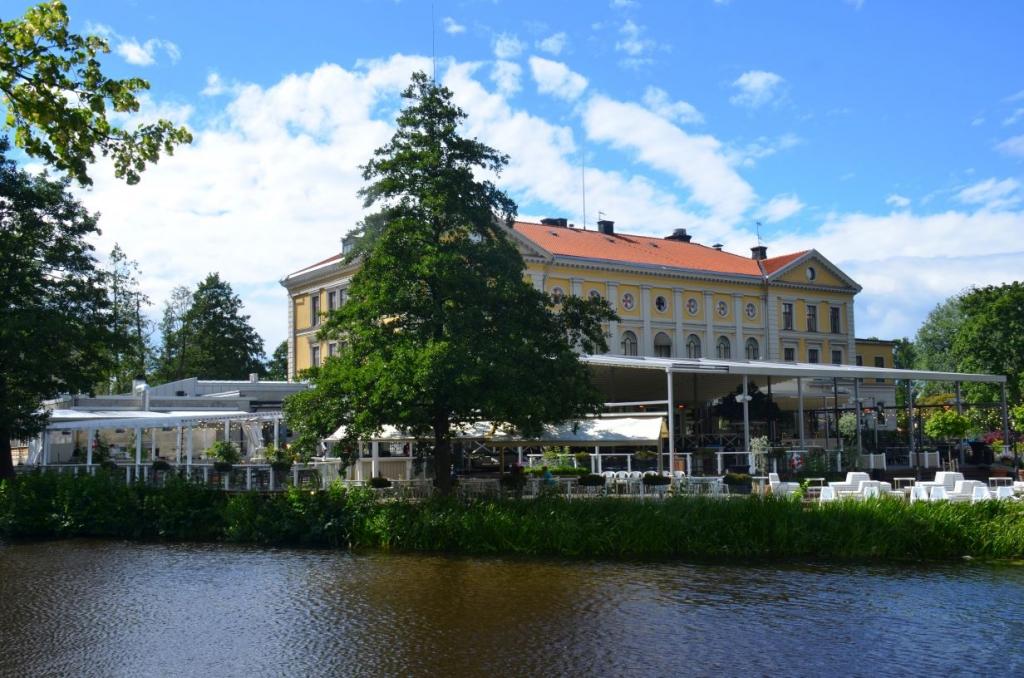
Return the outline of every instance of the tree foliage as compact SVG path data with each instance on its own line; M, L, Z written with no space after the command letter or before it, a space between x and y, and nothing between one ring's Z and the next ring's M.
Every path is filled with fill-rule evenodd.
M139 77L120 80L107 77L102 71L98 56L109 52L109 44L100 36L81 36L69 31L67 8L62 2L53 1L30 8L23 17L0 22L0 92L7 110L5 125L14 130L16 145L84 185L92 184L86 167L96 160L96 152L112 158L116 176L132 184L137 183L146 165L157 161L162 153L171 155L177 145L191 143L192 137L187 130L163 119L127 130L112 123L113 114L129 114L139 110L138 93L149 89L149 83Z
M152 333L152 323L142 310L151 305L149 298L141 291L139 279L140 272L137 262L130 260L120 246L116 244L109 256L104 270L111 310L114 331L124 339L111 349L111 367L96 388L109 393L122 393L129 390L134 379L146 373L150 352L150 337Z
M13 475L10 440L35 436L45 425L47 416L39 411L39 401L64 393L86 391L99 382L112 365L111 353L123 349L122 336L115 332L111 301L106 288L107 278L98 266L87 238L98 233L96 219L67 192L67 181L58 182L25 173L4 156L8 148L6 140L0 140L0 477Z
M265 375L268 380L285 381L288 379L288 343L286 339L280 343L275 349L265 366Z
M568 297L556 308L551 298L524 281L525 265L508 233L517 206L487 178L500 172L508 158L478 141L458 134L466 115L452 103L452 93L417 72L403 95L408 104L399 115L397 131L364 167L366 206L378 209L361 224L362 242L356 250L363 264L351 283L348 302L325 321L320 337L338 339L343 347L313 378L314 392L296 395L289 404L290 422L302 434L323 434L344 422L351 439L368 435L391 423L432 442L437 482L442 491L449 488L451 431L468 422L486 419L508 423L527 434L539 432L544 423L568 420L594 411L601 400L573 346L592 353L607 350L601 323L615 316L604 301Z
M961 297L962 322L953 336L951 352L961 370L1006 375L1008 397L1011 403L1022 403L1022 379L1024 375L1024 283L1015 282L1007 284L973 289ZM971 384L967 390L973 401L998 402L1000 398L999 387L993 384Z
M938 440L959 440L965 437L971 428L971 423L969 419L953 410L939 410L930 415L924 423L925 432L930 438Z
M221 280L218 274L212 273L188 296L177 287L166 307L161 325L163 342L155 372L156 379L170 381L194 376L206 379L240 379L251 373L263 373L264 350L262 340L249 323L250 316L242 314L242 302L226 281Z

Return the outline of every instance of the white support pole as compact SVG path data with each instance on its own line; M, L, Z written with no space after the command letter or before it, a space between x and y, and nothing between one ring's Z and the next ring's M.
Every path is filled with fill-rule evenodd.
M805 439L804 412L804 407L802 383L802 378L797 376L798 412L798 427L800 446L801 450L806 448Z
M627 461L627 471L631 472L632 470L631 466L632 458L633 455L631 453L626 455Z
M859 383L857 379L854 379L854 398L856 410L856 446L858 457L863 454L862 427L863 408L860 400ZM841 465L841 453L840 451L839 462L838 472L842 470Z
M744 374L742 384L743 411L744 423L744 450L748 455L748 472L753 473L753 468L752 457L750 453L750 428L749 405L750 397L748 393L749 388L748 375Z
M42 453L41 454L42 462L44 466L49 464L50 448L50 439L49 432L45 429L40 433Z
M279 436L280 416L275 416L273 420L273 445L276 447L280 445Z
M1003 441L1004 451L1008 451L1014 449L1010 440L1010 432L1008 408L1006 382L1001 382L1001 401L1002 421Z
M595 446L596 469L596 473L600 474L603 472L602 465L602 459L601 450L600 446Z
M673 375L671 370L667 370L667 404L668 424L669 446L669 472L675 471L675 443L674 410ZM659 452L659 460L660 458L660 450Z
M151 435L150 446L150 460L151 462L156 460L157 444L157 428L153 428L149 430Z
M94 445L94 440L96 436L96 432L95 429L87 429L87 443L86 458L87 466L91 467L93 463Z
M517 450L517 462L519 466L523 466L523 447L518 445Z
M379 441L371 441L371 477L377 477L379 472Z
M182 454L183 430L181 425L178 425L176 432L175 461L176 465L180 465L181 461Z
M190 424L188 428L187 439L187 468L190 474L190 472L193 459L193 426Z
M135 429L136 452L135 456L136 476L137 478L139 473L138 470L141 466L143 441L142 442L143 430L140 426Z
M226 442L230 442L230 420L224 420L224 439Z

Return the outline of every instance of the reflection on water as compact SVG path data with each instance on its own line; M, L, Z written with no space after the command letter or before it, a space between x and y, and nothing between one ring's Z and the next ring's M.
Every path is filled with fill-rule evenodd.
M0 675L245 675L749 675L1024 674L1024 569L1012 566L951 565L927 567L759 567L504 560L253 549L239 547L68 541L39 544L0 545Z

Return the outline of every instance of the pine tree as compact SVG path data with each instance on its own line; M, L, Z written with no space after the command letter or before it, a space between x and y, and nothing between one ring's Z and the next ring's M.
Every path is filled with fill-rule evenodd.
M112 350L112 368L97 386L97 390L112 393L121 393L129 390L134 379L145 374L150 352L149 342L152 331L152 322L143 314L143 309L151 305L149 298L141 291L139 279L140 271L136 261L128 259L120 245L116 244L109 256L105 272L115 332L123 337L122 350Z

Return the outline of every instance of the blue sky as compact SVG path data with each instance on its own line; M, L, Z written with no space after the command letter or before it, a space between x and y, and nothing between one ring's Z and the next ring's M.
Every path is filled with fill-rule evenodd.
M960 288L1018 279L1024 229L1024 40L1024 5L1008 2L757 1L745 0L534 2L436 0L432 9L438 73L470 116L468 131L513 156L502 181L525 217L562 216L581 222L580 161L586 158L588 223L601 211L623 231L659 235L685 225L701 243L723 242L729 250L747 255L758 219L771 255L814 246L865 286L857 305L857 335L911 336L931 307ZM124 187L103 174L82 200L103 214L103 249L117 241L141 263L151 295L159 303L175 284L193 284L209 270L219 270L241 293L258 329L272 348L286 334L285 295L276 281L289 271L330 255L361 214L359 165L389 136L399 91L414 68L431 68L431 3L424 1L251 3L70 1L75 30L104 33L115 50L105 62L118 75L141 75L153 83L141 116L167 115L192 127L197 143L147 173L139 187Z

